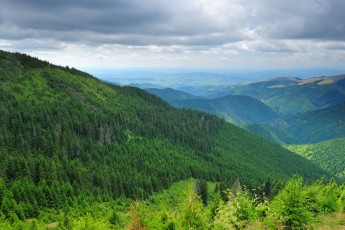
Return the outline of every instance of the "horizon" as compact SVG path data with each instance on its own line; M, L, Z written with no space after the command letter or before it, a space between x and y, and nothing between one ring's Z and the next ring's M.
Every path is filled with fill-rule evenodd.
M319 69L342 70L345 62L345 16L342 12L345 7L345 2L340 0L325 1L307 0L302 3L296 0L288 2L280 2L261 0L254 3L241 0L218 0L210 2L202 0L173 2L152 0L143 2L137 0L108 2L87 0L82 2L76 0L70 1L44 1L0 0L2 6L0 10L0 48L7 51L24 53L63 66L69 66L80 69L171 69L177 71L191 69L212 69L216 71L228 69L242 72L247 69L255 70L288 70Z

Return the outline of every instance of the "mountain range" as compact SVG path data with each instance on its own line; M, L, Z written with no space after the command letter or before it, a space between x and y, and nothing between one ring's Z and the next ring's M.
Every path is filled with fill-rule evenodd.
M265 138L278 143L314 143L341 137L345 137L345 129L343 118L345 113L344 109L345 97L345 75L327 77L319 77L307 79L289 78L275 78L262 81L229 87L221 90L213 91L205 95L212 98L196 96L181 91L170 89L145 89L149 92L157 95L173 105L178 107L195 109L211 113L223 118L227 121L244 127L250 131Z
M233 86L219 90L208 92L205 96L212 98L216 98L228 95L245 95L253 97L261 101L269 106L275 111L285 115L292 115L313 110L332 107L345 101L345 75L338 75L340 76L324 77L317 77L308 79L290 78L276 78L250 83L241 85Z
M43 201L37 205L44 209L48 204L39 197L39 189L48 189L50 193L62 194L65 190L60 188L73 189L75 195L86 194L100 194L113 197L125 196L132 197L146 197L153 192L169 187L172 182L191 177L220 181L240 179L244 184L251 185L263 182L269 177L273 179L286 179L297 173L308 178L316 178L322 175L331 175L302 157L264 139L252 134L217 117L203 112L175 108L158 97L137 88L129 87L122 87L102 82L88 74L72 68L57 66L23 54L0 51L0 111L2 119L0 121L0 153L2 161L0 169L0 177L6 182L7 188L11 189L14 182L18 187L32 186L31 190L20 190L22 196ZM65 202L57 200L60 195L55 195L50 202L57 207ZM29 201L19 200L24 203Z
M243 125L247 123L266 123L271 122L279 118L281 116L263 103L249 96L237 95L230 95L219 98L211 99L196 96L180 91L169 88L164 89L147 89L145 90L160 97L175 106L181 108L187 108L209 112L223 118L227 121L239 125Z

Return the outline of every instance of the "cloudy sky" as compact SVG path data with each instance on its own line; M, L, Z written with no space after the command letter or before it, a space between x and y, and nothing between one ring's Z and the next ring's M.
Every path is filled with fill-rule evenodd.
M210 68L261 68L265 69L284 68L345 68L345 0L291 0L287 1L271 0L133 0L0 0L0 49L11 51L24 52L57 64L73 66L79 68L129 67Z

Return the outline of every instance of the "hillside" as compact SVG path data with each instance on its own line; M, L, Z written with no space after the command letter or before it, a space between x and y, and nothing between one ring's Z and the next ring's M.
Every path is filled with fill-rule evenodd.
M217 115L232 123L239 125L243 125L247 123L268 123L281 117L266 105L263 103L251 97L239 95L231 95L219 98L213 99L208 99L196 96L180 91L172 89L147 89L147 91L160 97L175 106L182 108L186 108L204 111L210 113Z
M311 78L302 80L297 78L275 78L257 82L229 87L221 90L217 90L209 93L205 96L212 98L220 97L226 95L245 95L253 97L263 102L279 113L287 115L291 115L303 112L325 108L332 107L345 101L345 75L338 75L340 76Z
M280 116L266 105L263 103L251 97L238 95L231 95L215 99L204 99L184 100L174 101L173 104L178 107L195 109L215 114L226 119L226 120L238 125L242 125L248 123L266 123L271 122L279 118Z
M261 183L269 177L273 179L286 179L297 173L308 178L317 178L325 174L330 175L303 158L281 147L249 133L212 115L196 111L176 109L157 97L137 88L116 86L104 83L86 73L66 67L61 67L21 54L0 51L0 111L1 115L0 126L0 172L1 210L6 217L10 217L13 209L20 219L38 216L39 210L46 208L57 209L72 206L79 202L86 202L108 200L120 197L145 198L154 192L170 186L173 182L192 177L216 181L235 181L237 178L249 186Z
M288 145L287 148L292 151L293 151L310 160L317 165L330 172L342 178L345 178L345 138L341 138L337 139L312 144L296 145Z
M268 125L262 124L248 124L243 127L252 133L253 133L266 139L276 143L283 144L289 144L296 143L297 141L292 135L287 133L282 130Z
M345 102L334 107L302 113L296 115L289 118L285 120L285 123L281 127L285 132L293 136L300 143L313 143L345 136L345 125L344 121L345 107Z
M172 102L176 101L183 100L202 99L202 97L197 96L184 92L185 91L176 90L169 88L162 89L156 88L147 88L146 91L150 93L158 96L168 102L174 103Z
M283 119L279 119L267 125L263 124L249 124L244 127L251 132L277 143L284 144L293 144L316 143L322 141L345 137L345 126L344 122L345 106L345 102L334 107L297 114Z

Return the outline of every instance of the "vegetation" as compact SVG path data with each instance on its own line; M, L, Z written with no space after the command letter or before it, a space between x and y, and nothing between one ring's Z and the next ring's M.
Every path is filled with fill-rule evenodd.
M308 159L317 165L328 171L341 178L345 178L345 157L344 153L345 145L345 138L341 138L322 142L313 144L291 145L285 146L290 150L299 154Z
M345 112L345 102L334 107L297 114L284 119L278 120L268 125L260 124L250 124L245 126L246 129L256 134L274 142L282 144L294 144L315 143L327 140L331 140L337 138L345 137L345 125L343 115Z
M324 178L311 183L304 182L301 177L293 177L274 195L269 198L265 194L265 187L272 191L281 182L275 181L267 187L267 181L253 191L238 184L225 191L218 190L219 184L207 183L207 206L202 202L202 198L197 193L197 182L191 179L174 183L170 189L154 194L144 201L134 201L129 199L121 198L104 202L88 200L86 196L75 199L72 204L57 211L51 208L39 209L37 218L22 220L13 212L10 218L0 217L0 229L115 229L254 229L320 229L324 227L333 229L342 228L344 223L345 193L344 186L339 186L332 180L327 182ZM225 194L226 200L222 199L220 193Z
M238 86L230 88L240 90L233 93L243 93L257 98L258 100L248 96L238 95L230 95L223 97L214 99L196 98L192 95L180 91L169 89L151 89L150 91L178 107L195 109L211 113L223 118L227 121L242 126L251 132L277 143L293 144L312 143L343 137L345 136L345 124L343 117L345 113L345 90L344 86L345 76L325 78L325 80L332 83L319 85L320 81L316 82L304 83L308 80L285 79L284 78ZM283 101L277 101L279 107L283 108L285 114L291 115L281 116L259 100L262 100L269 104L265 98L270 96L279 98ZM303 102L306 92L312 92L305 100L314 105L303 110ZM327 108L310 111L307 110L322 107L327 107ZM322 97L321 101L315 101L314 97ZM330 97L338 94L334 99ZM293 95L297 99L289 98ZM296 113L300 111L308 111L302 113ZM294 108L288 104L293 103ZM312 91L317 88L316 92ZM330 90L334 90L331 94Z
M244 126L244 128L253 133L273 142L281 144L289 144L296 143L297 141L293 136L288 134L280 129L267 125L261 124L249 124Z
M219 116L232 123L239 125L243 125L247 123L266 123L271 122L281 117L265 104L251 97L239 95L230 95L215 99L200 99L184 100L174 101L173 104L180 107L195 109L208 112Z
M286 125L283 126L283 130L296 138L299 141L296 143L314 143L327 140L343 137L345 137L345 125L344 121L345 107L345 102L334 107L329 108L325 109L312 111L304 113L298 114L286 120Z
M341 103L345 102L345 75L339 76L314 78L303 80L296 78L277 78L241 85L233 86L212 92L207 95L208 97L215 98L227 95L245 95L253 97L263 102L276 111L285 115L292 115L303 112L336 106Z
M195 96L181 91L170 89L147 89L145 90L156 95L160 97L173 105L178 107L183 108L195 109L211 113L223 118L227 121L233 123L237 125L243 125L247 123L268 123L280 118L280 115L275 112L265 104L251 97L239 95L231 95L219 98L213 99L208 99L200 97Z
M310 179L331 175L303 158L277 145L249 133L214 116L201 112L174 108L159 98L137 88L117 86L103 83L88 74L69 67L59 67L22 54L0 51L0 195L0 229L20 228L27 225L31 228L55 227L81 229L89 228L106 229L109 225L120 226L123 220L130 229L143 229L145 224L143 215L135 205L130 206L129 198L140 200L148 199L153 193L170 187L175 182L193 177L209 181L221 181L225 184L232 184L239 180L249 188L253 188L265 182L269 176L272 180L281 179L286 180L296 173ZM203 197L203 204L199 205L199 199L194 190L186 197L191 203L184 207L184 215L181 220L184 226L202 226L209 220L198 212L207 204L205 197L205 185L203 181L199 194ZM166 223L168 229L174 229L173 224Z
M158 88L146 88L145 91L158 96L168 102L172 103L175 101L183 100L202 99L202 97L197 96L187 93L183 91L173 89L169 88L160 89Z

